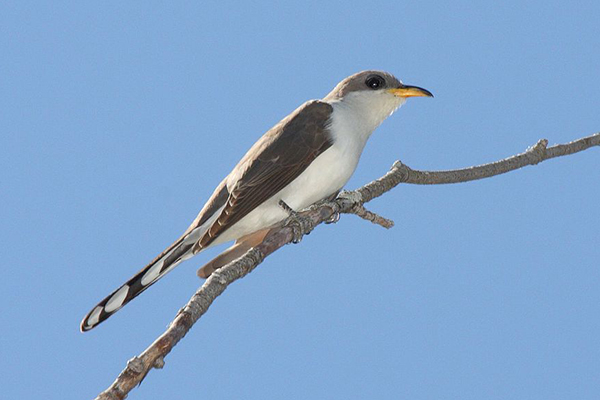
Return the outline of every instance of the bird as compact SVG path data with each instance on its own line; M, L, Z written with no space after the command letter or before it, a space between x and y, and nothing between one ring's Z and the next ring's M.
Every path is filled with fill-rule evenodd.
M97 304L83 319L80 326L82 332L89 331L104 321L172 270L181 262L212 246L235 240L233 245L201 268L197 274L202 278L207 278L216 270L262 242L271 227L289 216L289 208L298 212L318 201L337 195L354 173L366 143L375 129L411 97L433 97L432 93L420 87L407 85L388 72L368 70L356 73L344 79L323 99L307 101L266 132L249 150L234 168L220 183L192 223L179 238L130 279Z

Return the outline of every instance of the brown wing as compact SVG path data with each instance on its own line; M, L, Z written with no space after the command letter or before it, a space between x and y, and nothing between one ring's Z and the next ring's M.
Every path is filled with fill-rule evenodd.
M222 233L294 180L322 153L332 145L332 140L328 130L332 108L330 104L318 101L310 101L300 107L265 134L248 152L228 177L229 196L224 208L219 216L195 247L194 252L206 247Z

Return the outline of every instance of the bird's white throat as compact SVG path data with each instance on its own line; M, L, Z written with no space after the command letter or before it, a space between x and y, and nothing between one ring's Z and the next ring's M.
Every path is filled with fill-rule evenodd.
M349 135L353 136L353 140L359 139L363 146L373 132L384 120L390 116L402 105L406 102L405 98L395 96L386 92L373 92L361 91L347 94L344 98L329 102L334 108L332 119L332 132L338 140L340 134Z
M388 117L394 113L407 99L394 96L385 92L355 92L347 94L343 99L335 100L330 102L334 109L330 127L330 131L334 138L334 142L336 142L343 147L347 147L346 152L348 156L358 159L368 139L376 128Z

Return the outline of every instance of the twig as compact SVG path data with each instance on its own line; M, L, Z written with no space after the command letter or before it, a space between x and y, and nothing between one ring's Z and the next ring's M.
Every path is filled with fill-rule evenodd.
M368 210L361 204L355 204L349 213L354 214L361 218L388 229L392 228L394 226L394 222L391 220L383 217L375 213Z
M307 234L319 224L330 220L338 213L352 213L388 228L394 223L364 209L364 204L390 190L400 183L423 184L442 184L463 182L490 177L544 161L553 158L572 154L585 150L593 146L600 146L600 132L566 144L557 145L547 148L547 140L543 139L523 153L496 162L454 171L439 171L431 172L413 170L397 160L389 172L382 177L352 192L342 192L333 202L323 202L298 214L306 220L302 227L302 235ZM251 249L244 255L213 273L178 314L164 333L141 354L128 362L126 367L109 388L98 396L96 400L123 400L134 387L140 383L152 368L163 368L164 358L208 309L211 304L230 284L251 272L269 255L294 239L294 231L287 220L272 229L263 242L258 246Z

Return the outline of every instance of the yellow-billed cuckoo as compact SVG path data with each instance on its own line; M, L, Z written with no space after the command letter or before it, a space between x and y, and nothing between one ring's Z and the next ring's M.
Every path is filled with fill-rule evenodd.
M212 272L240 255L263 240L270 227L286 218L289 214L280 205L281 200L294 210L299 211L320 200L337 193L346 183L354 172L367 140L375 129L411 96L432 96L431 92L418 87L405 85L389 73L378 71L363 71L344 79L324 99L307 101L263 135L250 149L237 165L217 187L196 218L182 236L134 276L94 307L81 322L81 331L88 331L109 317L183 261L211 246L234 240L234 245L198 271L200 277L208 277Z

